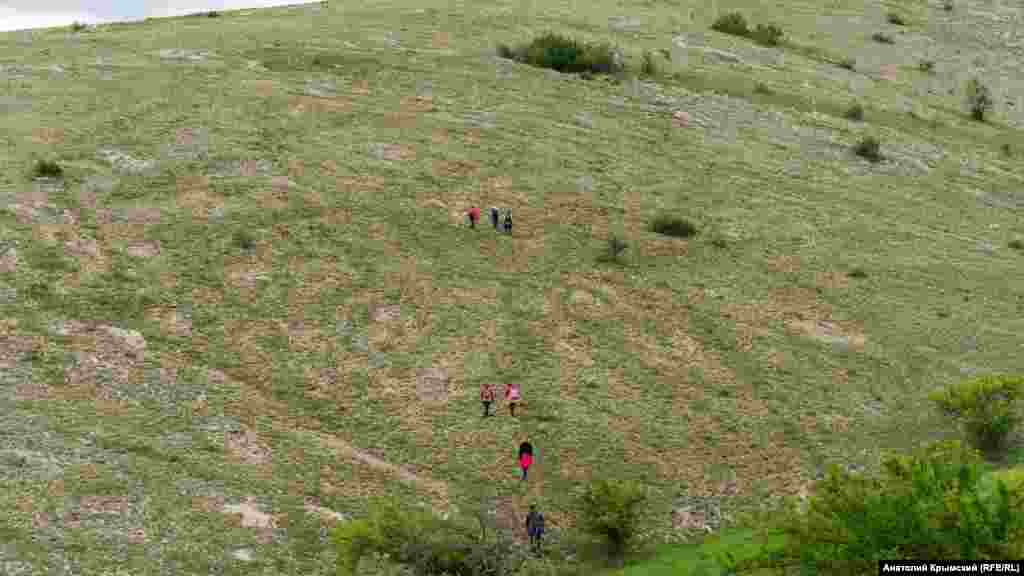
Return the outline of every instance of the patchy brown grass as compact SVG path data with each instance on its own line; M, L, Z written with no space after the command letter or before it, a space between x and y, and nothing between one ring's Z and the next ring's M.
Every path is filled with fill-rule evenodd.
M64 130L59 128L37 127L32 131L31 141L36 144L50 145L63 143L64 139Z
M265 442L261 441L257 433L249 428L244 427L237 431L231 431L225 434L225 452L238 462L249 465L258 466L267 465L271 460L272 452Z
M248 83L256 94L261 97L270 97L280 92L280 87L276 81L265 79L261 79L259 80L253 80L248 82Z
M434 31L432 37L432 42L431 44L434 49L444 49L448 47L449 43L449 36L447 32L441 31Z
M290 95L288 105L288 110L291 115L298 115L306 113L320 114L349 112L352 108L352 102L346 99L340 98L329 98L315 97L303 95Z
M479 169L479 163L470 161L456 160L448 160L436 159L433 163L433 172L435 177L442 178L465 178L470 177L477 173Z
M175 200L177 208L191 214L196 220L205 220L209 210L222 204L222 199L212 193L209 187L209 177L204 175L179 176L176 183L177 190Z

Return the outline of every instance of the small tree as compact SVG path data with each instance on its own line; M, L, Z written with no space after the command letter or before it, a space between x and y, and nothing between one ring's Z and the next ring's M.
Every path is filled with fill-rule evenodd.
M982 84L978 78L973 78L968 81L967 90L967 102L970 112L971 118L980 122L984 122L993 105L993 101L988 87Z
M746 19L740 12L732 12L721 16L714 22L711 28L716 31L727 34L747 37L750 32Z
M1024 377L994 376L986 376L964 381L933 392L929 397L943 413L957 419L975 447L991 455L995 454L1003 449L1014 427L1018 425L1022 419L1018 401L1024 393Z
M603 540L607 544L611 559L620 566L639 532L642 509L647 501L647 497L641 486L627 481L599 480L591 483L580 498L581 526L584 531Z

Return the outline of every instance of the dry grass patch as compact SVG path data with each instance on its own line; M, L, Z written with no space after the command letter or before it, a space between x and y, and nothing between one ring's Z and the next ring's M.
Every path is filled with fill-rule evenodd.
M796 274L801 270L799 257L792 255L782 255L766 258L766 266L769 271L776 273Z
M441 31L434 31L432 37L432 44L431 44L434 49L444 49L448 48L449 44L449 36L447 32Z
M358 80L353 82L351 90L352 94L363 95L361 96L369 95L370 91L368 87L368 82L365 80Z
M815 276L816 280L816 286L824 289L833 290L845 290L849 285L849 279L846 273L832 271L817 272Z
M416 114L434 111L434 104L432 98L428 96L407 96L400 99L400 110L405 114Z
M269 97L274 95L279 92L279 88L278 83L272 80L263 79L250 81L249 83L256 94L261 97Z
M464 178L472 176L479 171L479 164L471 161L455 160L447 160L435 159L433 163L433 172L435 177L440 178Z
M239 462L250 465L261 466L268 464L271 460L272 453L265 443L261 441L255 431L243 426L240 430L225 432L225 451L232 456Z
M50 145L63 143L64 139L64 130L59 128L37 127L32 131L31 141L36 144Z
M336 188L339 193L360 199L365 199L372 196L376 193L383 191L386 186L383 178L365 175L356 175L354 176L345 176L336 178Z
M176 183L177 190L175 200L177 208L191 214L195 219L205 220L209 211L222 204L223 200L212 193L209 187L209 177L205 175L178 176Z
M448 133L445 129L438 128L433 130L431 137L431 141L434 145L438 146L442 146L447 144L449 140Z
M155 307L147 310L145 314L147 321L159 325L162 332L182 338L186 338L192 336L192 325L191 320L186 317L174 308L160 307Z
M349 112L352 108L352 104L350 100L339 98L326 98L301 95L290 95L288 106L289 113L292 115L298 115L306 113L320 114L327 113Z
M470 147L478 145L480 141L480 129L471 128L466 130L464 136L464 144Z

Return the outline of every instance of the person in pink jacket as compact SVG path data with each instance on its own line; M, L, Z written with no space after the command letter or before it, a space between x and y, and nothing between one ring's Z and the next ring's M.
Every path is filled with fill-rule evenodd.
M527 442L523 442L520 446L519 453L519 463L522 473L522 481L528 480L527 479L528 470L533 461L533 448L531 443Z
M508 403L510 411L510 415L514 416L516 404L520 401L520 390L518 385L514 384L506 384L505 393L505 399Z

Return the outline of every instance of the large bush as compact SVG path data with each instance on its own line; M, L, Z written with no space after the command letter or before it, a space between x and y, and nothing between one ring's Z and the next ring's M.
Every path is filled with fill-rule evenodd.
M879 476L868 476L832 468L825 479L817 483L805 511L793 507L775 517L777 525L787 536L785 550L773 561L785 564L796 564L813 574L876 574L878 561L884 559L951 559L982 560L1021 557L1024 551L1024 509L1018 496L1011 493L1005 480L988 472L978 453L954 442L933 445L910 456L888 458Z
M721 16L710 26L713 30L727 34L747 37L750 32L746 19L740 12L732 12Z
M523 559L506 540L477 538L477 530L454 520L442 520L423 510L402 508L393 501L380 500L373 503L366 518L343 523L335 527L332 536L337 552L337 571L338 575L355 574L363 557L372 554L386 557L392 561L404 565L417 576L504 576L514 573Z
M929 397L943 413L957 419L974 446L987 453L994 454L1004 449L1007 441L1014 428L1021 422L1022 417L1018 401L1024 393L1024 377L994 376L985 376L961 382L933 392Z
M584 42L552 32L548 32L534 39L528 44L513 48L503 44L498 46L498 56L516 60L537 67L553 69L565 73L612 74L622 71L623 65L617 58L611 45L607 43L599 43L595 44Z
M993 105L993 101L989 89L976 78L972 78L968 83L967 88L967 102L971 117L973 119L980 122L984 122Z
M644 506L648 500L642 487L632 482L609 480L599 480L591 483L582 495L579 504L579 519L581 528L587 533L600 539L607 545L610 558L617 564L621 564L626 554L635 542L640 526Z

